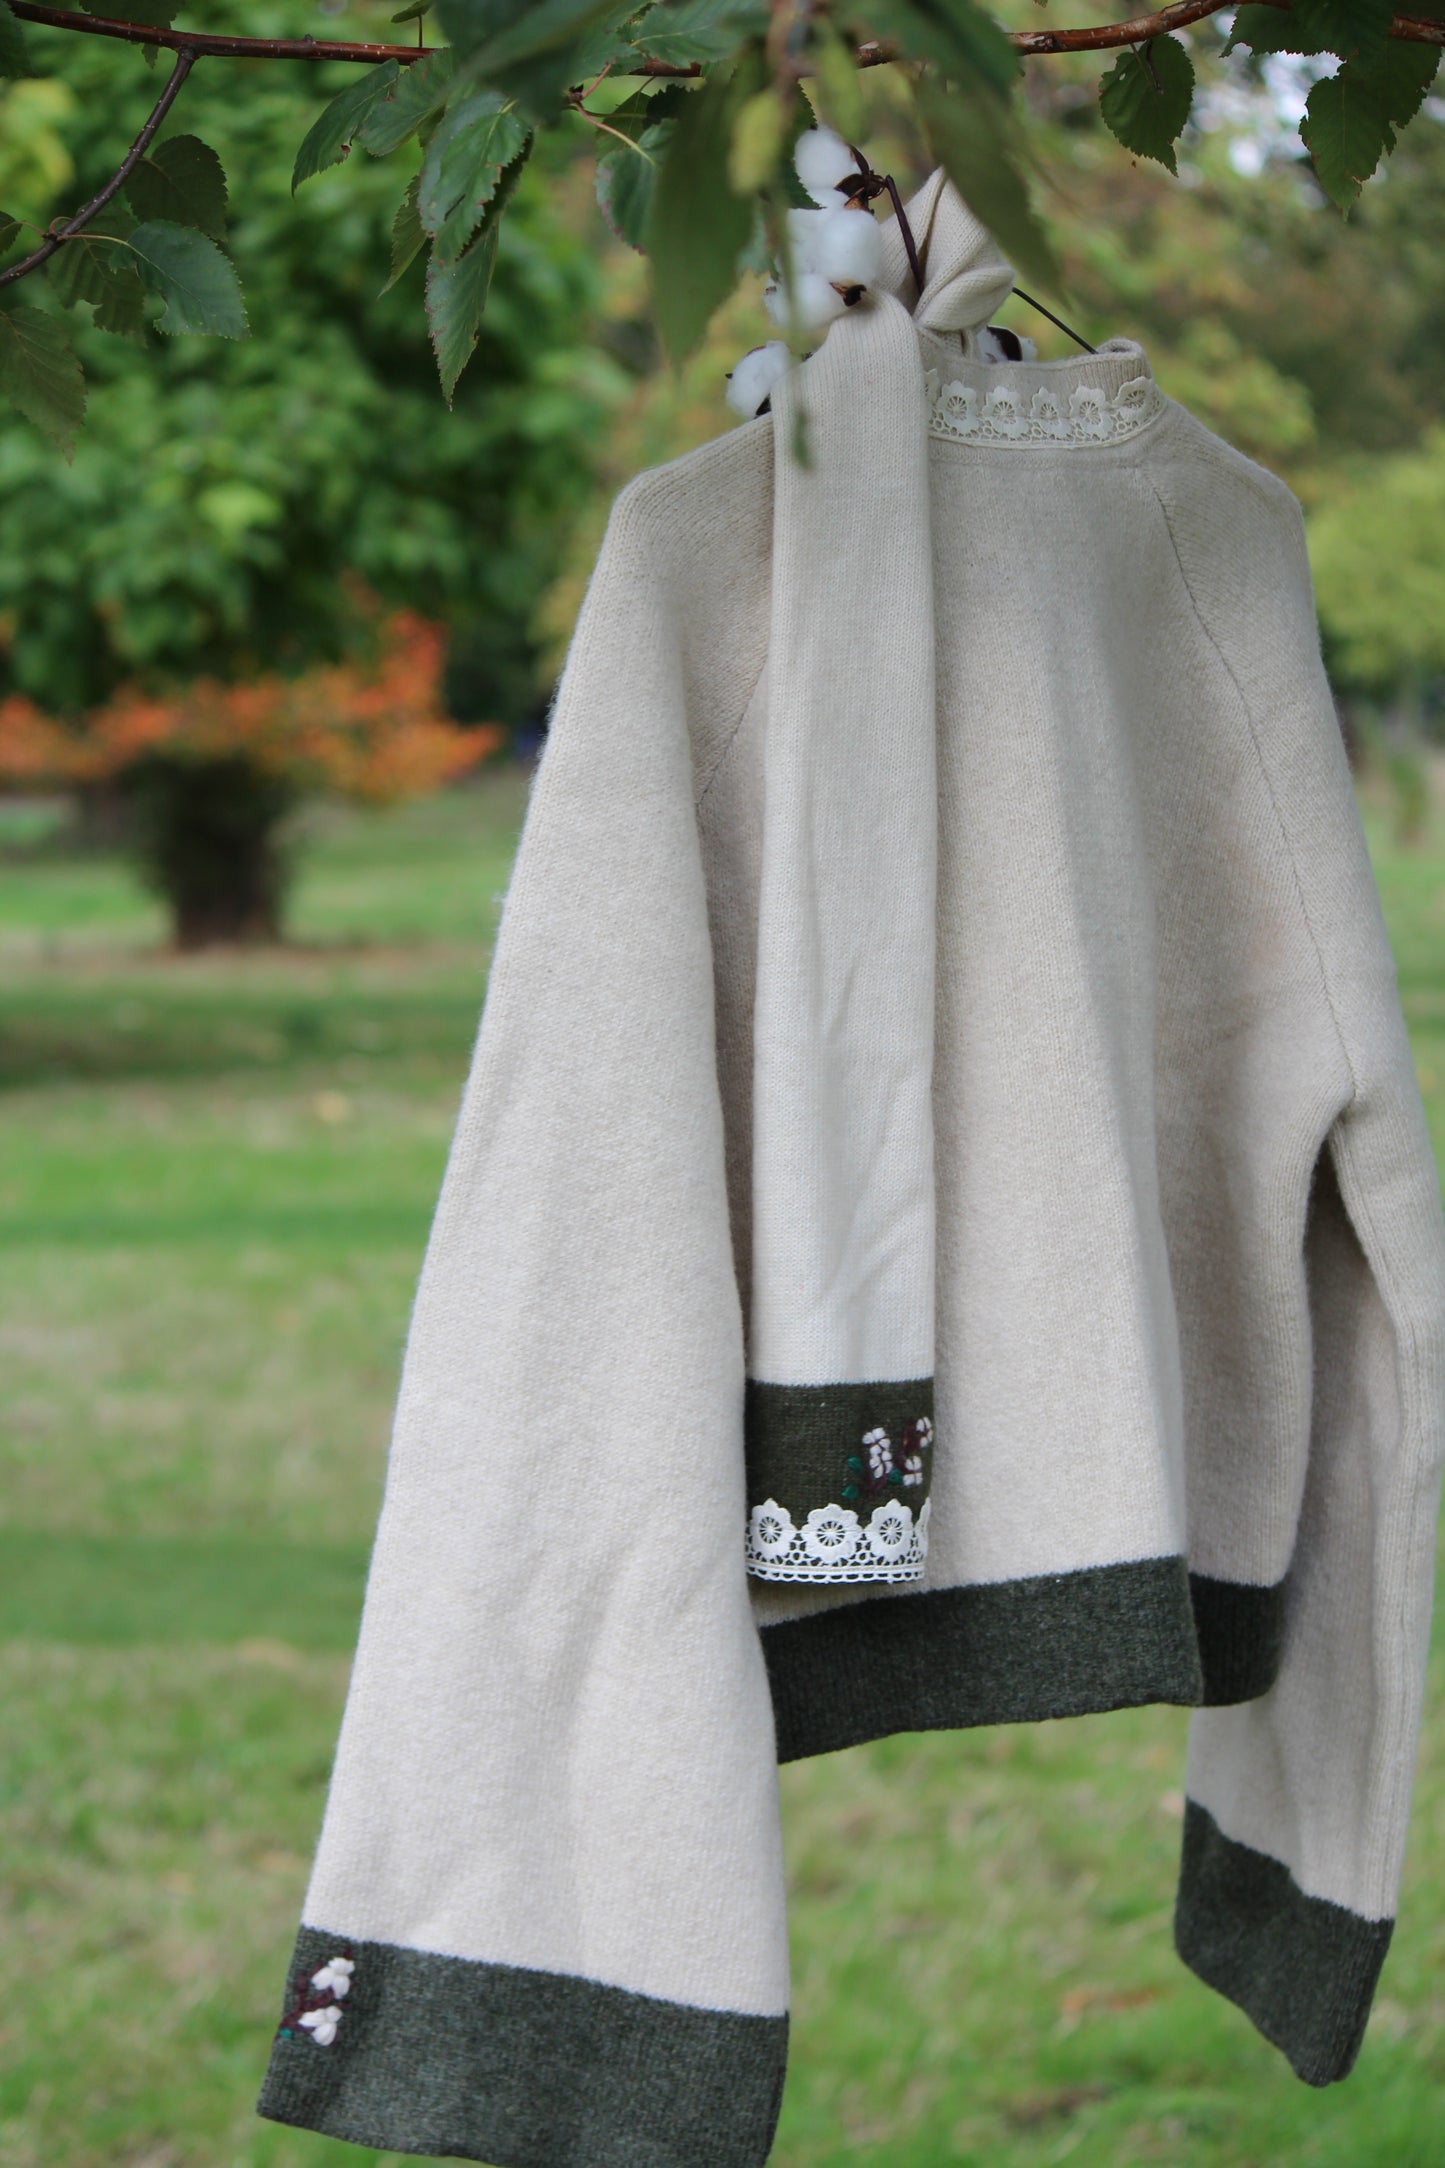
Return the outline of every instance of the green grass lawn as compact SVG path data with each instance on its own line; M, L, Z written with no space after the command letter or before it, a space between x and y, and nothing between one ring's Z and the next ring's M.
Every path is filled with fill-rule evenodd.
M414 1277L442 1168L523 799L520 779L504 776L398 814L318 820L295 901L293 952L225 960L166 956L157 911L118 861L34 852L0 861L0 2137L0 2168L335 2168L381 2157L257 2121L252 2111L324 1795ZM795 1965L795 2045L775 2168L1178 2164L1178 2168L1442 2168L1445 2158L1445 1643L1439 1635L1401 1921L1360 2065L1347 2086L1315 2094L1174 1959L1170 1943L1185 1717L1156 1709L1039 1727L901 1738L784 1771ZM1437 1145L1445 1151L1445 822L1423 850L1398 851L1380 822L1378 862Z

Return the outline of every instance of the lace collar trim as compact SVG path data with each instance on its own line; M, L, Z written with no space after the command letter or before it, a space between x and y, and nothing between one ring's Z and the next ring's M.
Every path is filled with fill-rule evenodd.
M1049 445L1083 449L1116 443L1140 433L1162 413L1167 401L1151 376L1144 374L1132 377L1111 391L1104 384L1034 385L1010 373L985 390L975 383L949 379L945 371L935 368L926 371L930 435L950 441L974 444Z

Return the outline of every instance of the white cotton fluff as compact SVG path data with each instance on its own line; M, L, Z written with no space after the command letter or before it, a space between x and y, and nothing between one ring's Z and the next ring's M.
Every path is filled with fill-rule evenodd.
M861 208L823 211L813 239L813 254L811 267L836 286L869 288L876 284L882 267L882 231L870 211Z
M783 330L793 329L806 337L822 331L838 317L846 312L847 305L838 290L820 274L809 271L796 276L791 291L791 300L780 285L769 285L764 294L764 305L772 321Z
M791 356L785 341L772 341L745 354L730 373L726 394L728 406L743 419L753 419L790 364Z
M798 138L794 150L795 169L803 187L816 204L828 208L838 207L846 200L836 184L857 170L857 164L848 146L836 132L823 126L804 131Z
M820 269L818 254L823 224L833 214L825 210L789 209L786 214L791 267L795 277Z

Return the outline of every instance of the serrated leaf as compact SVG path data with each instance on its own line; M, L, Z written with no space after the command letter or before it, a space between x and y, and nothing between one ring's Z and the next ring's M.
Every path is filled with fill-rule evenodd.
M194 135L182 135L167 139L138 164L126 182L126 195L140 222L159 220L194 228L219 241L226 235L227 193L225 173L217 153Z
M22 223L8 214L0 213L0 256L6 254L14 247L22 232Z
M1223 51L1228 54L1241 47L1264 54L1280 52L1313 55L1328 49L1317 30L1307 27L1293 9L1260 4L1258 0L1248 0L1235 13L1230 34Z
M689 98L678 119L659 172L646 242L653 268L654 310L663 344L674 364L679 366L701 338L712 314L735 284L739 256L748 244L753 224L752 204L730 190L728 156L733 115L740 102L760 87L765 73L760 56L749 54L730 80L716 72Z
M370 109L353 139L372 156L383 157L395 150L444 105L456 73L456 55L444 47L403 68L388 94Z
M524 149L504 172L497 190L488 205L482 230L461 257L451 264L441 262L433 249L426 275L426 313L445 398L450 406L458 379L474 351L495 263L502 212L524 167L531 148L530 136Z
M1367 55L1379 52L1386 44L1394 13L1393 0L1292 0L1291 12L1296 16L1300 29L1321 41L1317 49L1336 52L1343 60L1354 54Z
M1367 59L1352 59L1340 71L1351 83L1368 87L1377 98L1385 121L1393 128L1403 128L1417 115L1434 81L1441 58L1441 47L1391 38L1380 52ZM1385 147L1394 149L1393 139Z
M1343 70L1336 76L1322 80L1311 88L1299 130L1323 190L1343 210L1349 210L1358 196L1363 181L1374 171L1391 133L1374 91L1347 81Z
M294 164L291 187L293 195L304 181L329 166L340 162L347 155L352 141L373 108L386 98L401 71L398 62L390 61L370 70L330 102L323 110L302 141Z
M675 124L665 120L643 131L634 150L618 149L598 159L596 185L599 208L615 236L637 251L644 252L661 163Z
M753 0L666 0L651 9L633 29L634 44L644 55L676 65L711 64L724 58L749 39L763 35L768 27L768 9Z
M391 273L383 292L395 286L425 245L426 236L420 218L417 203L420 176L416 175L412 180L394 216L391 231Z
M32 73L25 37L19 22L12 13L6 0L0 0L0 78L21 79L29 77Z
M409 0L409 4L403 7L389 18L391 23L396 24L423 19L430 9L433 0Z
M240 285L230 260L214 242L194 229L163 221L150 221L136 228L126 245L148 289L161 295L166 305L157 327L162 333L244 338L248 331Z
M979 79L1006 93L1020 74L1020 60L1006 35L994 19L970 0L874 0L867 13L871 33L896 47L909 59L931 62L947 77L966 86Z
M445 265L456 261L475 232L507 166L521 153L531 133L517 113L495 92L483 90L462 98L452 104L428 147L421 171L418 205L422 226L434 238L436 259Z
M0 311L0 392L34 425L55 442L69 461L85 408L85 385L82 370L71 348L63 324L53 316L27 305Z
M986 88L951 91L935 82L919 86L919 101L934 151L976 216L986 226L1009 261L1031 278L1057 291L1062 283L1048 235L1032 206L1018 160L1017 127L1007 102Z
M145 286L137 270L128 273L118 272L107 292L95 310L93 320L96 327L112 335L145 343Z
M464 57L466 79L503 90L536 119L550 119L566 88L584 79L587 66L596 60L598 33L606 44L633 10L628 0L519 0L436 0L438 18L454 46Z
M1178 173L1175 145L1191 112L1195 82L1194 64L1186 48L1173 36L1158 36L1136 50L1123 51L1100 85L1100 111L1108 127L1125 149L1163 164L1172 173Z

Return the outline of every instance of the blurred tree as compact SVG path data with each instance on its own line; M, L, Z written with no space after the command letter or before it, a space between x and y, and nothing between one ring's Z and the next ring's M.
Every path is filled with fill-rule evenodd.
M90 385L89 421L68 469L19 416L0 410L0 681L59 713L80 715L132 677L159 684L200 671L226 677L340 657L364 630L351 571L376 595L457 624L471 615L508 627L507 666L498 683L520 702L518 642L588 478L588 458L627 379L590 339L599 283L595 255L562 159L544 160L520 184L501 241L478 369L448 415L437 399L433 364L416 331L420 266L381 296L399 176L365 159L323 174L293 201L288 183L297 139L356 70L227 62L188 84L187 122L221 153L233 190L228 246L245 279L250 338L127 340L76 327ZM32 193L64 183L68 199L97 187L113 162L116 135L138 126L155 94L131 47L32 31L36 64L62 46L69 106L41 106L48 135L30 168ZM261 34L286 27L286 9L228 2L208 14ZM10 98L57 89L44 80L13 87ZM55 170L57 143L75 168L73 182ZM0 157L20 157L21 140L7 138Z
M134 839L144 874L170 906L177 947L278 939L289 866L282 826L299 799L323 792L361 803L387 804L436 789L482 759L504 735L496 724L463 731L445 719L440 706L444 638L441 629L405 612L384 621L366 661L315 667L290 677L269 673L235 684L200 678L170 696L124 688L74 728L47 715L21 694L0 702L0 783L117 786L132 812Z
M1403 454L1364 462L1310 518L1310 544L1319 607L1334 675L1338 683L1369 696L1420 705L1445 685L1445 429L1435 429L1419 447Z

